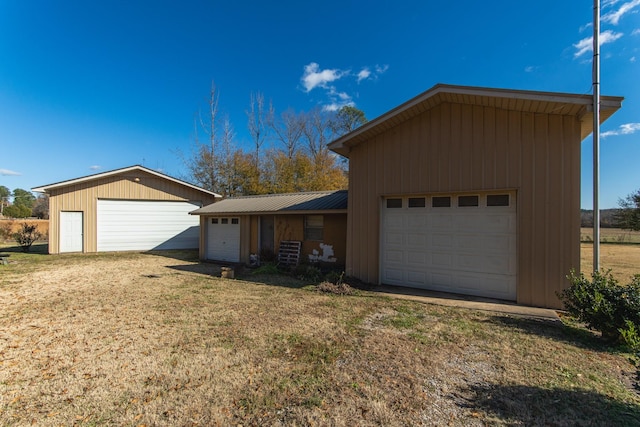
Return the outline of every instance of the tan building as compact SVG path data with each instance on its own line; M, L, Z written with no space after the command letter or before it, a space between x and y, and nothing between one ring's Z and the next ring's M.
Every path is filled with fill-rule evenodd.
M521 304L546 307L560 307L556 293L567 285L566 274L580 267L580 144L592 131L592 97L584 95L438 85L331 143L328 148L350 159L346 273L369 283L405 286L512 300ZM601 97L601 121L605 120L621 107L621 97Z
M346 255L347 191L310 192L238 197L226 199L192 212L192 214L200 216L200 259L207 260L250 264L252 254L265 257L277 254L283 241L301 241L300 262L328 264L344 267Z
M48 193L49 197L50 225L49 232L49 253L121 251L129 251L198 248L199 222L187 213L214 202L215 198L221 196L188 183L141 166L132 166L38 187L32 191Z

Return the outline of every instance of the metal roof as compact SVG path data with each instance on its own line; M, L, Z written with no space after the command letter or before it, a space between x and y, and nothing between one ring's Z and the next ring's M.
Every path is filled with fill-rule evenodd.
M346 211L347 207L347 190L339 190L337 191L303 192L299 193L270 194L268 195L236 197L225 199L191 212L194 215L229 214L274 213L294 213L314 211Z
M327 147L345 157L349 156L350 147L357 145L444 102L486 106L515 111L552 114L571 115L578 117L581 123L581 139L585 138L592 132L593 110L593 99L591 95L583 95L562 93L473 87L438 84L432 88L330 143ZM602 96L600 106L601 122L605 121L619 109L624 98L620 97Z
M221 198L221 195L167 175L153 170L140 165L136 165L109 171L103 172L82 177L59 182L32 188L32 191L39 192L46 192L50 190L76 184L120 174L133 171L141 171L176 183L202 192L213 196L217 198Z

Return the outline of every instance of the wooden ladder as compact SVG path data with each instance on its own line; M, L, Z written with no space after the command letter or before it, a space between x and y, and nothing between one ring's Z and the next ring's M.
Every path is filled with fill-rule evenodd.
M280 244L278 256L278 264L288 266L298 266L300 259L301 241L281 241Z

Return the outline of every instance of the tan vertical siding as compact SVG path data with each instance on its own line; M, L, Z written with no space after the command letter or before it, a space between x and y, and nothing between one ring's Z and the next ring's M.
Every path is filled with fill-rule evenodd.
M517 195L517 214L518 242L517 247L518 303L552 307L560 306L555 293L566 285L565 277L571 267L577 268L579 263L580 124L574 116L509 111L488 106L443 103L352 148L350 154L350 167L347 265L348 273L368 282L379 283L380 203L384 195L514 189Z
M206 205L214 202L214 197L172 181L141 171L135 171L84 182L57 189L50 190L50 218L49 253L59 253L59 223L61 211L78 211L83 212L83 231L84 239L83 246L85 252L97 252L97 199L104 199L178 201L189 201ZM138 178L139 182L134 181Z

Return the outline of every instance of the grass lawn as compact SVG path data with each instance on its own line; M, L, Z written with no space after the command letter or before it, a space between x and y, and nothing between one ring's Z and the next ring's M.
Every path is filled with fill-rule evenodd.
M577 327L498 314L392 299L362 290L351 296L323 294L306 282L279 275L245 276L235 280L219 278L219 266L196 263L195 253L185 252L45 256L42 245L32 254L11 253L9 266L0 266L0 425L147 425L480 425L640 425L640 396L636 387L636 370L626 352L605 347L596 335Z

